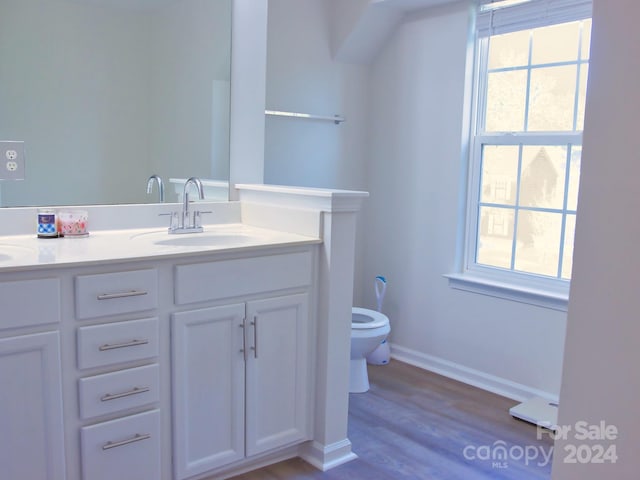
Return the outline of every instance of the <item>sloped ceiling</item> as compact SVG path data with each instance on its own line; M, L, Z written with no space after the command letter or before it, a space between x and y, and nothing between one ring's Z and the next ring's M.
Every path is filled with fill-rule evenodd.
M331 50L335 59L343 63L370 64L382 47L391 36L404 17L408 13L458 1L459 0L325 0L326 10L330 32Z

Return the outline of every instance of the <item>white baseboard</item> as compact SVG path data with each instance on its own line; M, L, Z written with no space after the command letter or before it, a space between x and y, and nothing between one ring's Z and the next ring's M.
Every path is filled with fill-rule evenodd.
M299 456L304 460L323 472L333 468L348 462L357 458L357 455L351 451L351 442L347 439L326 446L314 441L302 447Z
M391 357L403 362L456 380L511 399L522 402L533 397L540 397L558 403L558 395L515 382L458 364L454 362L403 347L396 344L391 344Z

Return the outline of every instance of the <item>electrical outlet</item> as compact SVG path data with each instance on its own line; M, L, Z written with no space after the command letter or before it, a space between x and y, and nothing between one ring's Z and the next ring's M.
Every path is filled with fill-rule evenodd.
M23 141L0 141L0 180L24 180L25 176L25 149Z

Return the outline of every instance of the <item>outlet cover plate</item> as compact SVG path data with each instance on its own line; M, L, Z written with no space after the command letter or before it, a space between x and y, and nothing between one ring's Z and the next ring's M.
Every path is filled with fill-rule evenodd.
M25 147L23 141L0 141L0 180L25 180Z

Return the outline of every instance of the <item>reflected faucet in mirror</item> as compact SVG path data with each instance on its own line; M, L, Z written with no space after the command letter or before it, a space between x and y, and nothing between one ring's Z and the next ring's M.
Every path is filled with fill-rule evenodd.
M153 185L155 181L158 184L159 202L164 204L165 199L163 182L160 176L154 174L149 177L147 184L147 188L146 193L151 194L153 190Z

